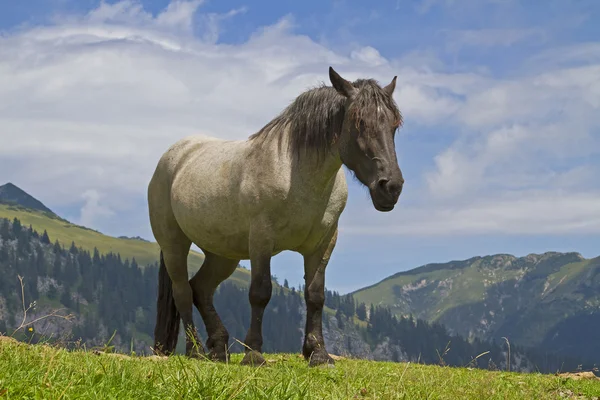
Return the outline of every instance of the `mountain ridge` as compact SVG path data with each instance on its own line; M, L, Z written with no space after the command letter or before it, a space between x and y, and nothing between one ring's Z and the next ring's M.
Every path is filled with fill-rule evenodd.
M526 259L532 257L542 257L546 255L569 254L574 254L579 256L583 260L587 260L579 252L571 251L567 252L547 251L543 253L530 253L524 256L517 256L507 253L500 253L474 256L463 260L453 260L445 262L428 263L408 270L400 271L382 279L374 284L360 288L348 293L353 295L354 294L374 287L386 281L402 276L409 275L413 275L416 273L421 273L432 272L436 270L443 269L447 266L458 264L473 262L487 258L502 257L507 257L515 259L513 260Z
M542 345L547 349L570 348L573 354L593 354L600 361L600 342L591 337L591 331L600 330L600 257L587 259L577 252L561 252L549 251L541 254L532 253L521 257L505 254L473 257L465 260L426 265L415 269L395 274L377 283L351 293L357 301L387 307L397 316L410 315L431 322L441 323L453 333L469 338L476 338L484 340L500 340L505 337L517 344L536 347ZM575 336L579 338L575 341L566 339Z

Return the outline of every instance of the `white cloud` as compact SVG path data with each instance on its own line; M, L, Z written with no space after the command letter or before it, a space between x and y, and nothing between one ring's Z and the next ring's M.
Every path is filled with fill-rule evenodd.
M175 0L170 2L166 8L155 17L149 12L145 11L141 3L131 0L123 0L112 4L102 1L98 7L87 14L83 21L93 24L105 23L116 24L125 24L129 26L135 26L170 31L174 31L191 33L194 15L203 2L202 0Z
M206 31L202 38L206 42L215 43L218 39L221 32L221 24L222 22L232 18L239 14L245 13L247 10L246 6L240 8L231 10L224 14L220 14L212 13L205 15L203 15L206 26Z
M114 212L107 207L100 204L100 194L96 190L90 189L83 193L82 197L85 199L85 203L80 212L80 219L76 222L83 226L93 226L97 221L97 217L109 217L114 215Z
M566 191L528 191L517 195L510 194L500 195L496 198L484 198L474 199L470 202L456 206L441 204L434 208L428 207L417 207L400 209L399 215L392 217L388 214L373 213L370 209L361 216L353 213L342 228L343 234L378 235L397 235L415 237L496 234L529 235L599 234L600 230L600 191L584 193L570 193Z
M358 49L351 52L350 57L353 60L361 61L368 65L375 66L379 66L387 63L387 60L381 56L378 50L370 46L366 46Z
M525 76L502 81L489 80L485 86L482 84L481 90L473 93L467 100L465 105L460 114L460 120L471 128L478 129L501 125L509 121L527 123L531 121L564 119L569 118L576 114L585 115L596 122L598 114L600 87L600 63L547 71L542 64L537 66L537 70Z
M542 51L532 57L525 63L533 68L538 67L542 65L546 67L554 67L580 63L596 63L600 62L600 43L596 42L586 42L574 44L564 45L555 47Z

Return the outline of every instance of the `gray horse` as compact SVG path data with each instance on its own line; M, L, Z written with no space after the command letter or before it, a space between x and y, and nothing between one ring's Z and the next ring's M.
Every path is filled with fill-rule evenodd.
M229 141L197 136L184 138L170 147L161 158L149 184L148 197L151 227L161 250L154 351L171 355L176 346L180 319L186 332L186 355L193 357L204 356L204 347L200 344L192 318L193 304L198 308L206 327L208 358L221 361L228 360L228 334L213 305L213 295L218 285L232 274L241 259L249 259L251 263L251 280L249 294L251 309L250 327L244 342L246 349L242 365L259 365L265 362L262 353L262 318L272 292L270 261L273 256L285 250L296 251L304 257L305 296L307 314L303 353L310 366L334 363L325 348L322 332L322 311L324 304L325 270L337 240L338 220L347 202L347 186L342 164L351 170L359 181L368 188L375 210L391 211L397 202L404 183L395 152L395 133L402 123L401 114L392 96L396 83L396 77L383 88L373 79L346 80L330 67L329 77L333 87L321 86L302 93L278 116L247 140ZM205 253L204 263L192 279L188 281L187 258L192 242Z

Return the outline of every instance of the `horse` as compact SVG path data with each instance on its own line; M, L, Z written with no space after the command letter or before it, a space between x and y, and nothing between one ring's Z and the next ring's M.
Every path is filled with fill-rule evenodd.
M393 98L397 76L384 88L375 79L359 79L350 83L329 66L330 87L323 84L306 90L260 130L244 140L224 140L208 136L194 135L183 138L172 145L161 157L148 186L148 202L151 227L160 249L160 261L154 351L164 355L174 354L181 321L186 332L186 356L226 362L230 359L228 349L229 335L213 305L213 295L218 285L232 274L241 260L250 260L251 274L249 293L251 320L244 342L243 365L260 365L265 362L262 352L262 318L272 293L271 258L283 251L295 251L303 257L305 286L304 295L307 313L302 353L310 367L335 363L325 347L322 329L326 267L337 241L339 218L346 205L348 194L343 164L361 184L368 188L373 207L380 212L391 212L397 203L404 184L395 149L395 137L403 122L401 113ZM189 280L187 258L192 242L206 255L201 268ZM193 305L199 310L207 332L206 351L200 342L192 319Z

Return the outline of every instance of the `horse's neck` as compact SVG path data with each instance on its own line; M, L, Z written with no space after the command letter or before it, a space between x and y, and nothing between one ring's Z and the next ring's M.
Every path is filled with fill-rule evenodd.
M304 181L308 184L309 182L316 188L323 188L332 182L342 165L341 161L336 147L329 152L321 154L319 159L317 151L308 151L304 154L301 157L297 162Z
M262 153L261 157L268 157L266 153L271 153L270 158L278 160L277 162L282 171L289 168L293 181L302 182L303 188L311 188L318 192L324 190L326 186L332 184L335 177L342 165L337 146L334 145L331 149L318 151L315 149L300 150L301 155L289 150L289 138L284 131L281 137L274 137L267 139L266 143L262 143L260 153Z

